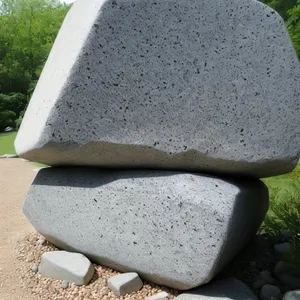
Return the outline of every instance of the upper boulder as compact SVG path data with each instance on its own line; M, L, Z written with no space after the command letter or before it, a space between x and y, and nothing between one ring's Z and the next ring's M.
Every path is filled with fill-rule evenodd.
M51 165L86 165L112 167L139 167L243 174L258 177L266 177L291 171L298 161L300 140L299 130L300 124L300 80L299 63L283 21L277 13L268 7L253 0L90 0L77 0L69 12L59 33L31 100L15 143L17 154L27 159Z

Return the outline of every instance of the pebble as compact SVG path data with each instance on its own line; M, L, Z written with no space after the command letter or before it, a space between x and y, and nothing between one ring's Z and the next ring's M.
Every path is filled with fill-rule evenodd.
M156 294L145 298L145 300L164 300L168 299L168 293L164 292L161 292Z
M256 279L252 285L252 288L255 290L259 289L264 285L267 283L262 279L258 279L257 281Z
M285 273L289 273L291 271L292 267L293 266L289 264L282 261L279 261L276 265L274 271L275 276L278 277L280 274Z
M40 248L45 245L46 241L44 238L40 238L36 243L36 245L39 249Z
M69 286L69 282L65 280L63 280L62 283L62 287L63 289L67 289Z
M262 271L260 274L261 278L268 284L275 285L277 284L277 280L273 278L270 272L268 271Z
M287 287L292 290L300 289L300 278L292 274L293 272L293 267L291 264L280 261L280 263L279 261L275 267L274 272L274 273L276 277L280 282L283 285Z
M281 300L282 298L282 296L280 290L277 286L266 284L268 285L264 285L261 290L260 295L261 300Z
M293 235L290 231L284 230L280 233L279 237L279 241L282 242L287 242L291 241L292 237L293 239Z
M290 289L300 289L300 278L297 277L287 273L283 273L278 276L279 281L284 285Z
M280 244L276 244L274 247L275 252L280 255L281 255L290 251L290 244L288 243L279 243Z
M300 300L300 290L294 290L296 291L291 291L286 293L283 298L283 300Z
M38 267L39 266L35 265L33 266L32 266L31 270L36 273L38 272Z

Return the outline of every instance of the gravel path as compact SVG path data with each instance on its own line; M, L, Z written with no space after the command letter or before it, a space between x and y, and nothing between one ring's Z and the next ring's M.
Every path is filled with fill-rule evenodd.
M27 300L33 300L33 297L26 291L21 288L21 281L18 275L17 269L18 265L15 250L16 245L18 240L30 233L34 232L33 228L22 213L22 204L27 191L36 174L35 170L37 166L19 159L0 159L0 242L0 300L14 300L18 299Z

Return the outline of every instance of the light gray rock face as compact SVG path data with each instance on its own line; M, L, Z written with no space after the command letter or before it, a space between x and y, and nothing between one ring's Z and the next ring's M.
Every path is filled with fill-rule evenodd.
M103 171L92 168L47 168L40 171L34 181L25 200L23 211L34 226L47 240L61 248L73 250L84 254L101 264L123 272L134 271L144 278L156 283L180 289L189 289L208 282L239 252L256 232L264 217L268 207L268 191L265 185L258 180L228 180L196 174L162 171Z
M285 294L283 298L283 300L300 300L300 290L294 290L296 291L292 291L285 293Z
M94 273L94 269L90 261L83 255L79 253L72 253L64 251L52 251L50 252L46 252L42 255L41 259L41 263L38 269L40 274L44 276L49 277L56 279L63 280L70 282L73 282L78 285L86 285L92 278Z
M245 284L238 280L234 278L230 278L225 280L216 281L207 285L182 294L175 298L175 300L258 300L256 296L252 292Z
M42 74L22 123L15 145L19 155L27 159L51 165L73 165L115 167L134 167L246 174L257 177L266 177L291 171L297 163L300 145L299 92L300 88L299 63L283 21L273 10L254 0L173 0L107 0L78 0L67 15Z
M129 273L126 273L115 276L112 277L108 279L108 287L112 290L115 295L120 296L131 293L136 292L142 288L143 284L138 274L133 272Z

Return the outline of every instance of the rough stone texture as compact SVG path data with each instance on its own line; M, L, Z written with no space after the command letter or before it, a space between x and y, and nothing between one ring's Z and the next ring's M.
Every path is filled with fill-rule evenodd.
M285 293L285 294L283 298L283 300L300 300L300 290L294 290L296 291L292 291Z
M132 273L126 273L115 276L112 277L108 279L108 287L113 291L115 295L119 296L123 296L123 295L135 292L141 289L143 285L143 283L137 273L130 272Z
M39 269L39 273L44 276L66 281L73 282L78 285L86 285L92 278L94 273L94 269L90 261L83 255L79 253L72 253L64 251L52 251L50 252L46 252L42 255L41 262Z
M40 170L27 195L23 210L25 214L38 231L51 242L61 248L74 250L83 253L95 261L122 272L135 271L142 277L156 283L180 289L189 289L208 282L239 252L257 231L264 217L268 207L268 191L265 185L258 180L223 180L219 178L196 174L162 171L106 171L93 168L48 168Z
M273 285L267 284L268 285L264 285L261 290L260 295L261 300L280 300L282 299L282 295L279 288L278 287Z
M283 21L273 10L254 0L173 0L107 0L78 0L74 4L61 29L30 103L15 143L18 154L27 159L51 165L83 165L111 167L133 167L248 174L257 177L266 177L291 171L298 161L300 140L299 98L300 82L299 63Z
M182 294L175 298L175 300L258 300L256 296L252 292L245 284L238 280L234 278L230 278L225 280L216 281L205 286L193 290L186 293Z

